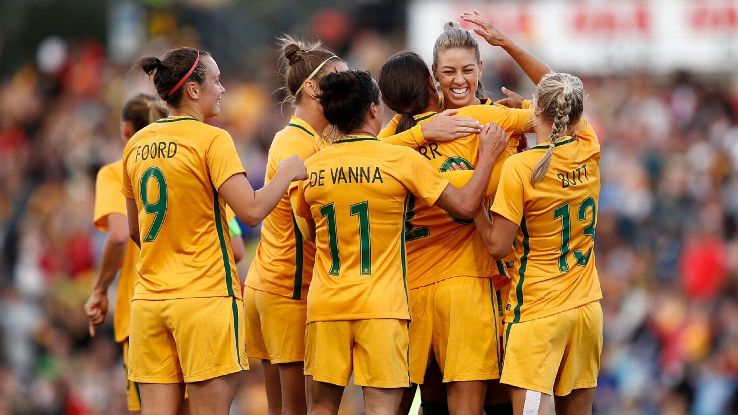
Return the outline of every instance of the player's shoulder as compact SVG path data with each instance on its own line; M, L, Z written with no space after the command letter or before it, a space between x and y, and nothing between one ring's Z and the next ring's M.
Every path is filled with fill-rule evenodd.
M103 165L98 171L96 176L98 182L104 181L108 182L112 180L119 180L122 176L123 164L122 160L117 160L117 161Z
M476 104L463 107L458 110L457 115L466 116L473 118L484 116L488 116L491 114L507 113L510 109L504 106L490 101L489 103L480 104Z

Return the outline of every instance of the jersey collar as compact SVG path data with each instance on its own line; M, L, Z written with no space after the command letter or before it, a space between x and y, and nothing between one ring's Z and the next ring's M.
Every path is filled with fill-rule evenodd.
M313 137L317 137L319 136L315 130L311 127L309 123L298 117L292 116L288 122L287 126L299 129Z
M196 119L190 116L171 116L164 118L154 121L156 123L166 123L179 121L192 120L196 120Z
M575 141L575 137L567 137L565 136L560 139L555 145L555 147L557 147ZM550 141L549 141L538 145L537 145L531 148L532 149L547 149L550 145Z
M436 115L436 112L427 112L419 114L418 114L414 116L413 117L416 122L422 121L432 117L432 116Z
M353 135L348 135L340 139L333 142L334 144L339 143L351 142L362 141L372 141L370 140L378 141L377 137L370 135L360 134L357 134Z

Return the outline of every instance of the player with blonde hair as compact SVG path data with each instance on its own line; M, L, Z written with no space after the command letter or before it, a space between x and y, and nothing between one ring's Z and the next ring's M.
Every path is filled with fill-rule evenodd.
M491 208L492 224L484 210L475 217L475 222L491 256L500 259L513 250L515 260L511 292L506 306L505 351L501 382L511 386L514 414L559 414L570 415L591 414L603 342L603 316L599 301L602 295L595 265L594 244L600 186L599 162L600 148L595 132L583 117L585 91L580 79L567 73L552 73L543 77L538 85L533 99L537 145L530 150L510 157L504 164L498 190Z

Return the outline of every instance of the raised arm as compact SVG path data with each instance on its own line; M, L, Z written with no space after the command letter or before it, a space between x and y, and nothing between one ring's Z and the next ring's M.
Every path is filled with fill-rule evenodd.
M499 46L507 52L534 83L538 84L543 76L552 71L545 63L523 48L518 45L493 25L491 20L482 16L476 10L471 12L466 11L461 14L461 19L477 26L472 30L487 41L491 46Z
M274 176L268 184L258 191L254 191L244 174L236 174L223 181L218 191L235 213L237 217L250 226L255 226L259 223L274 209L292 181L305 179L307 177L304 162L295 154L281 162L279 168Z

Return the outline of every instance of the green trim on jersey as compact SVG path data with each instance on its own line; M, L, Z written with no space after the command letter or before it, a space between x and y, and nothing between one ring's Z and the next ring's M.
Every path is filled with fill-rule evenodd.
M314 134L310 131L304 127L300 125L293 123L292 124L291 122L286 125L292 127L302 130L311 136L314 136Z
M292 298L296 300L301 299L301 290L303 271L303 236L297 224L294 214L292 214L294 232L295 234L296 262L293 292Z
M407 275L406 252L406 228L407 220L403 220L403 224L401 232L401 261L403 276L403 280L406 297L409 306L409 297L407 281ZM407 192L404 202L403 211L403 218L407 218L408 205L411 198L415 196L411 193Z
M418 122L429 118L437 114L436 112L432 112L432 113L424 115L425 116L414 116L415 121Z
M238 311L236 299L235 297L232 297L232 308L234 323L234 332L236 344L237 361L242 370L245 369L241 363L240 358L240 347L238 335L239 330Z
M574 137L569 138L569 139L555 143L555 147L570 143L576 140ZM543 144L545 145L540 145L532 147L532 149L547 149L551 145L547 145Z
M334 143L333 144L350 142L363 141L378 141L377 137L371 136L346 136L346 138L334 141Z
M229 296L234 296L234 293L232 285L232 279L230 263L221 220L221 212L219 204L219 196L217 191L213 186L214 208L214 212L216 228L223 260L226 277L227 291Z
M523 238L522 242L523 248L523 254L521 259L521 263L519 271L519 280L515 290L517 303L514 309L514 314L513 323L517 323L520 322L520 310L523 304L523 287L528 258L530 251L529 240L529 236L525 219L523 218L520 225L520 228L523 234Z
M188 120L192 120L197 121L196 119L192 117L186 116L187 117L175 118L165 118L154 121L154 123L167 123L181 121Z

